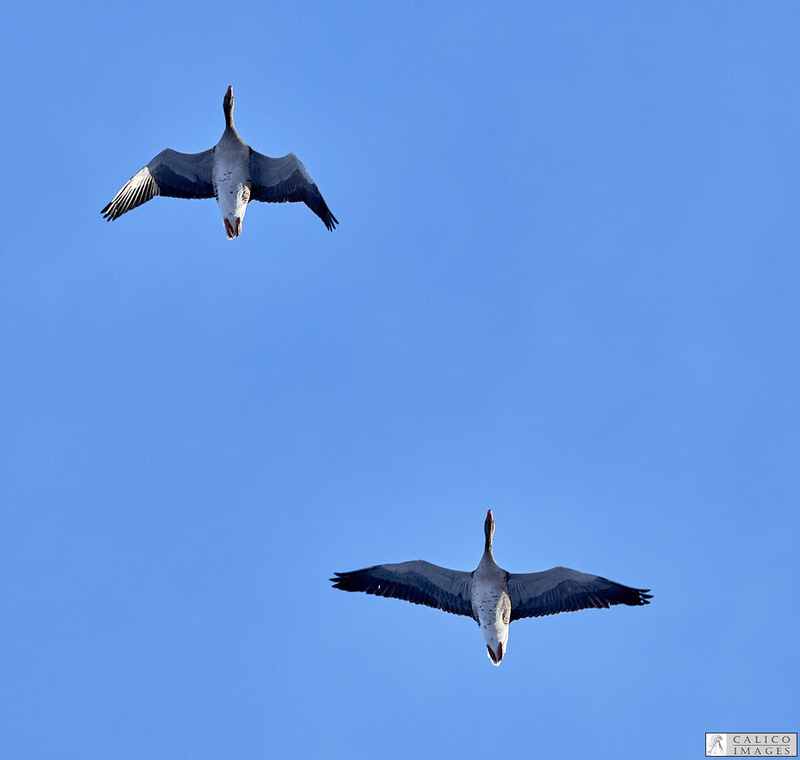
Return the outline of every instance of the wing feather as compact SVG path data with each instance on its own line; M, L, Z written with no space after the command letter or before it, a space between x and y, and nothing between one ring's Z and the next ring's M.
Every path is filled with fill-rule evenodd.
M583 573L563 567L557 567L543 572L524 574L509 574L508 587L511 600L511 621L527 617L535 617L590 608L605 608L620 604L635 606L648 604L652 595L648 593L649 589L638 589L622 585L599 576Z
M201 199L214 197L212 177L213 157L214 149L194 154L188 154L166 149L155 157L123 186L110 203L105 206L101 212L108 221L113 221L123 214L141 205L158 195L181 198Z
M280 158L270 158L251 149L251 200L276 203L293 202L303 202L321 219L329 231L335 229L338 221L327 206L318 188L299 159L292 153Z
M380 565L345 573L335 573L335 577L330 579L336 588L347 591L360 591L370 594L400 599L438 609L454 614L473 617L471 600L472 573L452 570L419 560L404 563Z

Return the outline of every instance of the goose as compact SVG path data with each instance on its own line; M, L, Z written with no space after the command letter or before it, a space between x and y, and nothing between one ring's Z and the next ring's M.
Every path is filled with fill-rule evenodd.
M395 598L473 618L480 627L492 664L498 667L506 654L510 623L521 618L542 616L590 608L605 608L620 604L639 606L649 604L652 597L648 589L638 589L619 584L602 577L562 567L526 574L509 573L496 564L493 554L493 538L495 527L493 512L488 510L485 522L485 551L475 571L467 572L444 568L422 560L380 565L350 572L337 573L330 579L334 587L342 590Z
M187 154L168 149L162 151L128 181L101 211L106 221L112 221L158 195L181 198L216 198L222 215L227 238L232 240L241 234L242 224L248 203L253 200L278 203L303 201L322 221L330 232L338 223L305 167L293 152L277 159L260 154L245 143L234 126L233 114L234 104L233 88L229 85L223 101L226 128L217 145L201 153Z

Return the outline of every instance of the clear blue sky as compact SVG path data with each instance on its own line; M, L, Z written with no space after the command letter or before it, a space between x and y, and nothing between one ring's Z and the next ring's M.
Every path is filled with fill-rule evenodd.
M0 579L0 757L51 760L481 758L500 744L504 757L701 757L704 731L800 730L797 581L800 478L800 5L793 2L485 3L84 3L75 7L47 1L7 8L0 32L4 112L0 273ZM331 589L331 572L418 558L471 571L481 556L483 518L491 506L497 520L496 557L512 573L563 565L654 590L653 604L515 622L503 665L492 668L475 623L422 607ZM297 152L342 224L333 235L304 206L251 206L240 239L228 243L214 202L157 199L108 225L98 213L127 179L165 146L191 153L210 148L223 132L222 98L229 83L236 89L236 122L245 140L268 156Z

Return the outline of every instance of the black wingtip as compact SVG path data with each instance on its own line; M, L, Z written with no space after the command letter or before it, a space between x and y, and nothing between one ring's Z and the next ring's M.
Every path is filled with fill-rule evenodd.
M334 572L334 577L329 579L335 589L336 588L342 590L364 590L360 589L348 588L348 582L352 581L353 572L342 572L344 573Z
M345 577L348 573L342 573L334 572L334 577L328 579L333 585L334 588L343 588L341 584L345 581Z
M114 201L112 200L100 212L105 220L108 222L113 221L119 217L119 213L116 213L116 208L113 207Z

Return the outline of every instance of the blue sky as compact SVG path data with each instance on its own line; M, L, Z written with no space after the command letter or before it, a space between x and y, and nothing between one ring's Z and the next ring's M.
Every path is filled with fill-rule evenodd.
M19 758L478 758L500 745L506 757L698 757L706 731L797 731L800 397L799 6L790 2L429 4L325 3L239 4L236 13L211 3L45 4L10 8L0 31L4 104L3 240L0 249L0 576L4 595L0 628L0 756ZM653 604L515 622L503 666L492 668L473 622L400 602L334 591L330 573L416 558L471 571L481 556L483 518L491 506L497 519L496 558L511 572L532 572L561 564L654 591ZM241 239L228 243L215 203L158 198L109 225L98 213L127 179L162 149L205 151L223 132L222 98L229 83L235 87L237 126L246 141L268 156L297 152L342 224L333 235L303 206L251 205Z

